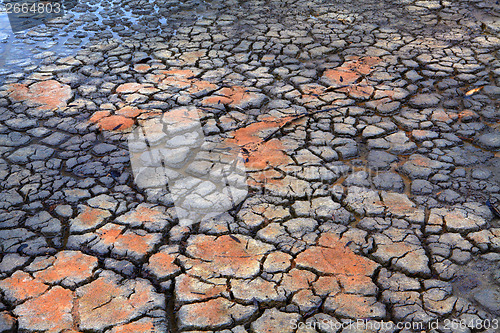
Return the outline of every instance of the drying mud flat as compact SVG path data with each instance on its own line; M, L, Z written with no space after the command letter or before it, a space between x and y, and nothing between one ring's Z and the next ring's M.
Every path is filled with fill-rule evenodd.
M0 332L222 332L226 333L261 332L498 332L500 328L500 35L500 5L495 1L176 1L68 2L64 14L34 28L14 33L0 29L0 270Z

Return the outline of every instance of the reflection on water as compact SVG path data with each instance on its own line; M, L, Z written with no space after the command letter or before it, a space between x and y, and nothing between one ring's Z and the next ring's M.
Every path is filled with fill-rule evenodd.
M198 6L206 7L205 3L195 1L183 6L182 2L174 1L159 3L152 1L132 0L128 1L116 0L107 1L99 0L78 1L74 0L60 0L63 5L64 12L62 16L56 16L36 22L27 18L11 27L12 17L0 11L0 84L6 82L10 75L15 82L26 73L31 73L40 64L49 65L54 63L54 57L63 57L74 54L92 41L100 41L112 39L120 40L138 33L145 33L158 36L162 33L175 31L176 27L171 13L182 12L177 19L185 22L190 20L197 11L190 15L190 11Z

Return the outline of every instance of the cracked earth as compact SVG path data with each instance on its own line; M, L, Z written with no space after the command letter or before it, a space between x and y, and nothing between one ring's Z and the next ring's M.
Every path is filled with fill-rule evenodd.
M65 15L15 35L1 32L0 152L0 332L233 332L500 332L500 116L498 98L500 94L500 7L497 1L481 0L433 1L259 1L150 1L134 0L102 2L92 0L73 3ZM363 326L348 327L347 323L362 320Z

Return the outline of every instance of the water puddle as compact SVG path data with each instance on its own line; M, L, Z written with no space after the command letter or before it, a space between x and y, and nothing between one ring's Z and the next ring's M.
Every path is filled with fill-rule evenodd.
M145 0L122 2L117 0L113 1L90 0L88 1L63 2L63 15L43 21L39 20L28 22L30 18L25 19L24 25L16 24L8 14L0 11L0 85L12 78L17 81L24 73L33 72L37 66L53 64L54 56L59 58L75 54L92 40L112 39L120 41L125 37L131 36L137 33L145 33L153 35L175 34L176 25L175 21L186 21L199 19L201 14L208 9L209 4L202 2L166 2L159 5L151 0ZM6 5L2 1L0 3L1 8Z

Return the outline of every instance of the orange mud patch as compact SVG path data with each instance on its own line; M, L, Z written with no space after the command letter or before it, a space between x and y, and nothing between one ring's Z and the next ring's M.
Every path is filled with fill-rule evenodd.
M97 123L101 130L108 130L119 131L127 129L133 126L135 122L135 118L140 115L142 110L130 106L126 106L116 111L114 115L111 114L110 111L98 111L93 114L88 122Z
M312 284L314 290L316 294L323 296L325 296L331 293L335 294L341 291L339 283L339 281L336 277L332 276L320 276L317 281L316 281Z
M268 184L276 185L278 186L282 185L282 174L274 169L294 162L284 151L285 148L280 140L274 138L264 142L264 137L271 133L270 130L277 129L294 117L273 118L275 117L265 117L262 121L251 124L243 128L238 129L232 132L232 138L226 140L226 144L235 145L241 148L241 154L245 164L245 168L249 171L254 171L247 180L247 184L251 186L264 187Z
M79 306L77 309L80 321L80 327L88 328L84 331L102 331L101 327L122 324L140 316L148 310L150 302L157 302L152 300L154 296L152 289L148 283L140 279L132 281L120 282L110 277L104 276L92 282L77 289L77 293Z
M194 77L194 73L190 70L173 69L161 71L160 74L152 74L147 76L149 80L154 82L158 85L158 89L150 84L130 83L125 83L116 88L116 92L122 94L147 93L154 93L160 89L167 90L170 88L185 90L190 94L207 94L216 90L218 86L207 81L200 80ZM98 124L101 130L114 131L118 131L125 130L133 126L135 119L153 116L157 116L161 113L144 110L123 103L121 108L112 114L110 111L98 111L93 114L89 121ZM192 121L179 116L179 121ZM169 113L169 117L178 117L170 113Z
M152 249L153 246L150 241L154 240L154 235L148 234L142 236L129 231L124 232L124 227L113 224L111 225L107 225L102 228L97 230L97 233L105 245L113 245L115 249L121 250L130 251L140 254L145 254Z
M84 208L82 212L76 217L79 221L82 224L88 226L94 226L98 224L111 215L107 210L100 209L87 206L84 206Z
M394 95L395 95L393 90L377 90L377 91L374 96L375 99L385 98L386 97L390 99L390 100L394 100Z
M355 57L351 60L345 63L340 67L342 67L347 69L361 74L366 75L372 72L373 70L373 66L381 62L382 59L378 57L366 56L368 57L363 57L361 58Z
M170 76L172 77L167 77L162 80L159 84L159 87L163 89L167 89L172 87L180 89L186 88L191 86L191 84L190 80L183 78L174 77Z
M207 81L199 80L192 80L192 85L189 89L188 87L188 92L191 94L195 94L203 91L206 92L213 91L217 89L217 85L214 84Z
M369 99L373 93L374 92L374 88L372 86L366 85L366 81L365 83L355 84L348 87L344 87L337 90L349 94L347 95L355 99Z
M294 118L292 117L285 117L281 118L267 117L262 121L251 124L243 128L238 129L233 132L233 139L228 140L240 146L243 146L248 149L263 143L262 142L263 138L259 135L262 131L274 128L276 129L283 125L288 121Z
M373 66L377 64L382 60L378 57L365 57L361 58L353 57L352 58L339 67L325 71L324 76L333 88L339 87L338 91L348 93L349 96L355 99L369 99L374 92L374 88L368 85L365 79L359 82L363 76L370 74L373 70Z
M229 266L238 269L238 266L245 266L245 264L251 264L264 255L259 253L259 249L255 248L249 249L246 248L246 242L239 242L239 243L229 236L227 234L219 237L208 237L208 236L196 238L188 247L189 252L193 257L212 261L217 263L222 266Z
M138 83L124 83L117 87L116 92L122 94L127 94L134 93L138 91L143 88L147 87L149 86Z
M121 296L122 292L117 285L103 278L100 278L85 286L84 287L86 292L79 298L80 308L80 312L90 314L96 309L99 309L98 312L103 312L103 305L105 305L105 310L107 310L107 316L115 316L115 320L109 322L120 322L127 318L129 314L121 311L111 311L116 310L117 306L118 297Z
M94 113L89 120L91 122L96 123L100 120L104 118L109 116L111 113L108 111L98 111Z
M111 329L110 333L150 333L155 331L155 327L153 323L151 322L133 322L131 323L115 327Z
M134 70L140 73L145 73L151 69L151 66L147 64L135 64L134 66Z
M105 243L113 243L113 241L117 239L121 234L122 233L122 229L118 228L114 227L116 228L112 228L105 230L98 230L98 233L100 233L101 237Z
M298 267L311 269L324 274L339 275L354 276L358 275L365 276L371 276L377 268L378 264L366 258L356 254L346 246L346 243L342 242L338 237L330 233L326 233L321 236L318 242L318 246L314 246L306 250L298 255L295 261Z
M222 95L227 97L232 100L231 104L234 105L238 105L253 98L253 93L247 91L247 88L238 86L233 86L235 87L228 88L226 87L221 89L219 93Z
M350 276L340 275L339 277L339 281L345 292L350 293L357 293L357 289L367 285L371 285L373 283L371 278L367 276L363 275L358 275Z
M223 104L229 104L233 101L230 98L222 96L211 96L204 99L203 98L202 104L206 105Z
M173 70L169 70L163 71L158 76L158 74L153 77L153 80L158 83L158 88L167 90L170 88L174 88L183 90L186 89L189 94L206 94L210 92L214 91L218 88L217 85L211 83L207 81L201 80L194 77L194 73L190 70L185 70L175 69Z
M47 283L57 283L63 280L68 276L80 282L90 277L91 277L93 269L97 266L97 258L75 251L65 251L57 254L56 259L47 269L37 272L33 275L37 278Z
M437 121L442 121L446 123L456 120L458 117L458 115L456 114L447 113L447 112L441 109L438 109L432 113L431 119Z
M329 79L332 83L332 85L349 85L354 83L361 76L369 74L373 71L373 66L379 63L382 60L378 57L365 57L361 58L356 58L352 60L345 62L342 66L332 69L325 71L324 76Z
M301 289L308 289L313 282L316 278L316 275L310 271L292 268L288 273L284 274L281 284L281 287L288 291L293 292L297 291Z
M37 110L52 110L66 107L68 101L72 96L71 86L62 84L54 80L49 80L47 81L38 82L28 86L21 84L12 84L8 86L9 97L15 101L24 101L38 106Z
M116 115L123 116L129 118L135 118L143 111L135 107L130 106L126 106L120 109L115 112Z
M101 119L97 122L101 130L124 130L130 128L134 124L134 120L130 118L125 117L116 115L112 115Z
M0 288L3 292L8 298L16 299L18 301L23 301L30 298L38 296L45 292L49 287L37 279L34 279L27 273L20 271L16 271L12 276L4 280L0 281Z
M191 268L189 273L193 275L200 275L204 276L216 274L222 276L228 275L236 277L245 277L254 276L258 273L261 259L273 248L264 244L242 235L231 236L225 235L219 237L200 235L190 239L187 249L188 256L195 259L190 260L189 265Z
M261 61L265 62L272 61L275 59L275 55L264 55L261 59Z
M198 50L200 51L195 51L183 53L179 58L179 59L183 61L183 64L191 65L195 65L198 60L202 57L205 56L206 52L205 50Z
M324 74L332 83L332 85L346 85L353 84L360 76L359 74L351 70L349 70L345 68L339 67L341 68L327 70Z
M149 112L144 112L139 115L136 119L144 120L147 119L155 118L158 116L160 116L165 112L161 111L147 111Z
M415 137L419 138L418 137L426 135L426 134L430 132L427 130L412 130L410 135L412 136L410 137Z
M73 308L73 303L74 295L72 291L63 288L59 286L55 286L41 296L26 302L15 308L14 314L21 318L24 327L30 331L59 332L64 331L73 327L73 317L71 312Z
M85 287L93 291L92 293L88 293L81 297L82 300L88 300L88 305L93 306L98 306L103 303L108 303L108 299L113 298L109 296L121 295L121 291L117 285L103 278L99 278ZM86 303L85 301L81 303Z
M415 203L414 203L404 195L398 193L398 194L388 192L383 194L383 203L387 208L387 210L393 214L400 215L405 215L414 214L419 211Z
M217 91L216 95L204 98L201 103L205 105L226 104L236 108L240 107L245 103L257 97L256 93L249 91L247 87L234 86L232 87L225 87Z
M249 168L254 169L258 169L262 170L268 167L275 167L285 165L292 161L283 151L283 146L281 142L277 139L272 139L267 142L263 143L251 153L249 154L248 159L244 164Z
M167 277L174 274L180 270L178 266L174 263L176 256L168 253L160 252L151 256L149 260L148 269L152 272L157 276L161 278Z
M155 219L163 217L164 215L163 213L157 210L142 206L141 206L134 210L128 217L132 220L137 220L143 222L147 222L154 221Z
M198 279L187 274L183 274L176 278L175 290L176 298L183 300L190 300L197 301L216 297L222 295L226 290L226 285L221 285L205 283L201 283Z
M287 156L283 150L284 148L280 140L276 139L272 139L266 142L263 141L262 132L271 129L277 129L293 118L287 117L277 119L270 117L270 119L251 124L243 128L238 129L233 132L233 138L227 140L227 143L236 145L245 149L242 154L245 161L245 165L248 169L259 170L285 165L291 162L291 158Z
M168 76L174 76L182 78L187 78L193 76L194 74L191 70L174 69L170 70L166 70L161 73Z

